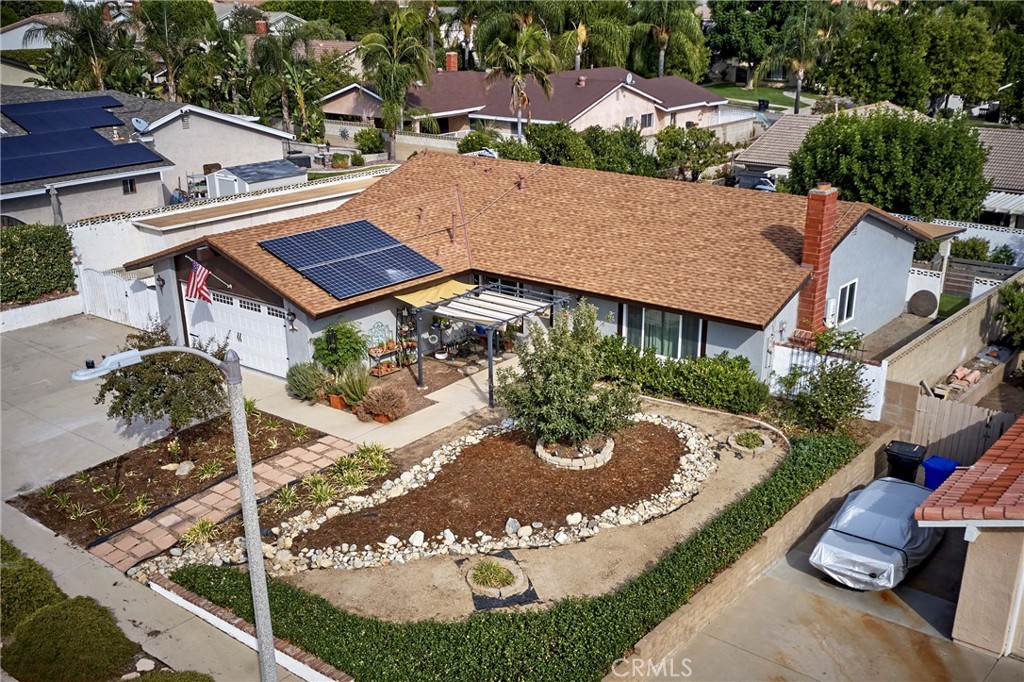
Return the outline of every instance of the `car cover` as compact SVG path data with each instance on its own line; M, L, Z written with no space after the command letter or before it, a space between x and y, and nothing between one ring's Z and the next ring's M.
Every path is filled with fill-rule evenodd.
M932 493L927 488L893 478L884 478L873 482L862 490L850 494L813 550L809 562L842 584L860 590L884 590L896 587L910 569L922 562L931 552L941 538L940 529L920 527L914 518L914 510Z

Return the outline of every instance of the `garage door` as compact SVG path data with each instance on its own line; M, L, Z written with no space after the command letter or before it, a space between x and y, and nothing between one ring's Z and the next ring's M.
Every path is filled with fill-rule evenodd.
M218 292L211 292L213 303L184 297L185 284L181 284L184 299L187 329L191 339L204 341L211 338L220 341L226 338L230 347L238 353L243 366L277 376L285 377L288 367L286 336L286 310L256 301Z

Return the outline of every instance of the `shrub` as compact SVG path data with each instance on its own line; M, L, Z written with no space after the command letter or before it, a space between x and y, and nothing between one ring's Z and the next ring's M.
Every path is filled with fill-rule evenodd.
M288 393L302 400L315 402L321 399L326 388L327 378L323 371L316 363L310 362L293 364L288 370L286 376L286 388Z
M484 559L477 564L473 569L471 573L472 581L476 584L484 587L493 588L498 588L508 586L513 584L515 579L511 571L491 559Z
M478 151L486 147L490 147L499 139L496 134L496 131L490 131L474 130L459 140L457 147L459 153L463 154Z
M768 386L759 380L752 370L748 359L743 356L729 356L725 353L714 356L680 360L660 360L650 348L641 351L621 337L609 336L601 339L599 346L602 376L609 379L636 384L645 394L675 398L683 402L727 411L739 414L756 414L764 408L769 396Z
M182 542L185 547L190 547L194 545L208 543L217 538L220 532L220 530L214 522L207 519L198 519L181 537Z
M987 239L980 237L971 237L963 239L954 238L950 248L950 257L979 261L987 261L990 243Z
M337 374L350 365L362 362L367 355L368 347L368 341L357 323L343 319L325 328L322 334L311 341L314 349L313 354L313 359L329 370Z
M693 594L760 541L764 532L856 455L859 446L849 437L831 434L793 438L791 452L766 479L725 509L643 572L614 592L598 597L570 598L554 603L548 611L484 612L460 622L425 621L399 624L358 616L333 606L324 599L273 578L268 582L275 633L358 679L472 680L491 679L558 681L600 679L616 660L650 630L688 601ZM195 566L180 568L171 575L174 581L249 620L253 619L248 576L232 567Z
M747 431L737 435L735 439L736 443L742 447L753 450L762 446L763 444L763 439L757 432Z
M396 420L402 416L407 408L409 402L403 389L393 385L387 384L370 388L359 405L370 415L383 415L392 420Z
M20 623L40 608L66 600L67 596L59 589L46 569L38 563L27 557L19 550L2 538L0 538L0 618L0 635L6 636L13 632Z
M785 392L790 395L789 412L796 423L808 429L821 431L844 430L868 408L869 385L863 377L864 365L854 356L859 352L862 336L856 332L844 332L834 329L827 329L815 335L815 346L819 356L810 368L796 366L785 376L780 379L780 384Z
M582 302L572 311L557 315L550 330L546 332L537 325L529 327L529 342L519 347L520 363L519 373L508 369L500 370L495 397L522 429L544 442L578 443L600 433L610 433L625 425L627 417L639 409L638 396L626 383L598 386L601 373L598 345L600 336L596 322L596 307Z
M541 158L539 151L532 147L513 139L497 142L494 147L501 159L514 160L532 162L539 162Z
M343 169L348 168L349 164L349 158L347 155L339 153L334 153L332 156L332 168L339 169Z
M78 597L41 608L15 628L14 640L3 649L2 665L5 670L23 682L92 682L109 679L130 661L138 649L138 645L127 638L118 627L111 613L90 597Z
M72 245L69 231L63 226L33 224L7 226L0 229L0 260L4 264L0 271L0 300L6 302L29 303L49 293L73 291L75 287L74 271L71 263Z
M1016 349L1024 348L1024 284L1018 281L1005 284L1001 289L999 295L1000 306L996 316L997 320L1001 322L1005 331L1004 342Z
M357 405L364 399L371 386L372 379L368 368L361 363L355 363L345 368L338 380L337 387L349 405Z
M365 165L365 160L363 154L356 152L351 155L351 165L355 167L360 167Z
M994 263L1009 265L1013 265L1016 261L1016 253L1012 248L1007 245L1002 245L992 250L988 255L988 261Z
M376 128L366 128L361 130L354 135L353 139L362 154L374 154L383 153L385 150L384 136L381 130Z

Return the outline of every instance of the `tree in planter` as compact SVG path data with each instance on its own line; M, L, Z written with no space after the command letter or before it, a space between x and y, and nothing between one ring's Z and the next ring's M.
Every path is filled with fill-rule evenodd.
M315 337L311 342L314 348L313 359L335 374L339 374L347 367L353 364L362 362L368 352L368 341L358 324L349 320L342 320L327 327L321 336Z
M500 370L496 398L523 430L545 443L579 443L597 434L613 432L626 424L627 417L639 409L638 395L633 388L624 384L598 385L601 373L596 307L582 302L575 310L556 315L553 326L547 332L535 325L529 329L529 342L519 347L520 367L518 373L508 369Z
M792 398L788 409L797 424L813 431L827 432L844 430L868 408L869 385L863 377L864 366L853 356L861 350L862 334L853 331L846 332L835 329L826 329L814 335L815 350L821 358L811 368L795 367L779 380L783 390Z
M140 363L111 372L104 377L95 400L100 405L110 398L107 416L112 419L122 419L128 423L139 417L148 424L166 418L172 435L176 437L181 429L194 422L205 421L224 412L226 408L226 395L221 372L217 367L199 357L188 354L168 352L157 354ZM127 335L125 343L117 352L175 345L165 325L158 323L149 328ZM222 359L228 347L226 341L218 343L211 339L205 342L194 343L192 347Z

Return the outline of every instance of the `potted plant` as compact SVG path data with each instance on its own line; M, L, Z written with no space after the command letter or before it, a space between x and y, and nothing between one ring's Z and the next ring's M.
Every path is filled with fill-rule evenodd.
M503 348L505 352L510 352L514 351L518 330L517 326L512 321L506 324L501 333L501 337Z
M380 423L388 423L399 418L406 410L408 403L407 396L402 389L392 385L382 385L370 388L360 404L359 408Z
M336 377L334 381L327 386L327 395L330 406L335 409L344 409L348 406L346 400L343 394L343 390L340 384L340 377Z
M361 363L357 363L345 368L338 380L337 387L344 401L353 408L361 403L371 386L371 377L369 369Z

